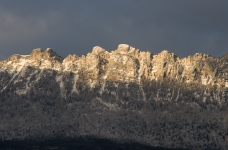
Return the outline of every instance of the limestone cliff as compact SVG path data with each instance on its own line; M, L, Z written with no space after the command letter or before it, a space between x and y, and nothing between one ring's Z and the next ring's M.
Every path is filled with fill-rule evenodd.
M131 82L142 83L143 79L148 81L155 80L163 81L165 79L170 79L185 83L193 83L216 87L217 88L228 88L228 67L227 54L220 58L213 57L209 55L197 53L197 54L185 58L181 58L170 52L165 50L157 54L153 54L149 52L145 52L131 46L124 44L120 44L116 50L110 52L98 46L95 46L92 51L85 56L69 55L64 59L57 55L53 50L49 48L44 51L38 48L32 51L31 55L14 55L8 58L7 60L0 62L0 70L12 73L15 73L27 67L35 67L41 69L50 69L62 72L72 72L78 77L78 81L85 82L92 86L101 82L107 81L122 82L128 83Z

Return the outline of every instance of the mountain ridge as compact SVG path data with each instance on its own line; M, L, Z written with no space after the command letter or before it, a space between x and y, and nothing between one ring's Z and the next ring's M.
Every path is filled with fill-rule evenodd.
M0 62L0 67L1 71L7 71L12 72L19 71L24 67L37 67L41 69L54 69L58 71L68 71L73 72L76 74L81 71L85 72L83 76L87 76L87 80L97 80L106 79L115 81L130 82L136 82L140 83L141 78L149 80L162 80L167 77L170 78L175 79L181 82L192 83L200 83L203 85L207 85L228 88L228 78L225 76L228 72L227 60L226 55L220 58L211 56L206 54L196 53L195 55L182 58L166 50L164 50L157 54L153 54L149 52L145 52L126 44L120 44L117 49L110 52L98 46L95 46L92 51L85 56L83 55L80 57L74 54L71 54L64 58L60 56L50 48L43 50L39 49L34 49L30 55L12 55L7 59Z
M182 59L174 54L165 50L157 54L151 54L125 44L120 44L116 50L109 52L100 47L94 47L92 51L85 56L69 55L65 58L61 57L49 48L45 50L37 49L33 50L31 55L13 55L4 61L0 62L0 141L52 140L56 138L71 139L89 136L106 139L113 139L133 141L152 146L166 148L197 149L228 149L228 119L227 115L228 111L228 90L227 86L228 64L228 55L218 58L202 54L196 54Z

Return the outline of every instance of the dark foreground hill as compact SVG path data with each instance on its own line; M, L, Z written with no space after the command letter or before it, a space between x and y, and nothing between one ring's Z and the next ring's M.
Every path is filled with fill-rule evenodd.
M41 150L39 149L45 150L49 150L53 149L58 150L77 150L75 149L82 150L183 150L181 149L169 149L165 148L153 147L148 145L144 145L136 142L129 142L125 141L119 142L111 140L92 137L82 137L80 138L66 140L68 139L55 139L44 141L34 141L30 140L16 141L9 141L1 142L0 145L0 149L22 150L28 149L33 150Z

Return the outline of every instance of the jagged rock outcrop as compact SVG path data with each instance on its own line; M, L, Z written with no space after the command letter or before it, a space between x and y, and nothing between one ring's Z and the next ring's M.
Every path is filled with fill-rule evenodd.
M163 80L167 78L185 83L196 83L204 85L213 86L220 88L224 88L228 87L228 81L226 75L228 72L226 55L221 58L217 58L204 54L197 54L182 59L174 54L165 50L158 54L152 54L149 52L144 52L131 46L124 44L120 44L116 50L109 52L102 48L97 46L93 48L92 52L84 56L69 55L64 59L57 55L53 50L49 48L44 51L38 48L32 51L31 55L13 55L6 60L0 63L0 70L10 72L19 71L24 67L37 67L41 69L52 69L64 72L64 71L73 72L79 75L79 78L84 82L92 83L90 82L98 83L106 80L124 82L134 82L139 83L143 80Z
M74 54L69 55L65 58L60 57L53 50L49 48L45 50L37 49L33 50L30 55L23 55L15 54L0 63L0 140L48 139L57 138L74 138L78 136L93 136L118 140L131 140L155 146L174 148L199 149L227 149L228 137L228 120L227 116L228 100L228 53L220 58L198 53L192 56L181 58L166 50L164 50L157 54L142 51L126 44L120 44L116 50L108 51L96 45L86 56L78 56Z

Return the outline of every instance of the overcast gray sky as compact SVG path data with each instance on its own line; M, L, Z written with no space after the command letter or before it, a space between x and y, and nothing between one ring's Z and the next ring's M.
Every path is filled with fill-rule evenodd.
M45 49L49 47L56 51L60 56L65 57L70 54L84 55L91 51L94 46L100 46L110 51L116 48L118 44L125 43L131 45L140 49L157 53L165 49L170 51L181 57L192 55L197 52L204 53L219 57L228 52L228 0L107 0L47 0L22 0L18 1L14 0L1 0L0 5L0 60L4 59L13 54L30 54L33 49L38 48Z

